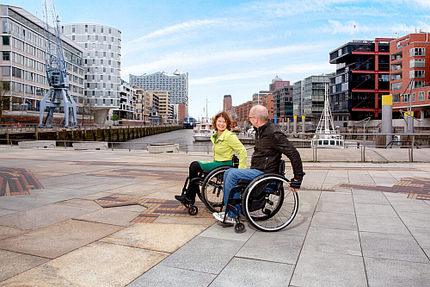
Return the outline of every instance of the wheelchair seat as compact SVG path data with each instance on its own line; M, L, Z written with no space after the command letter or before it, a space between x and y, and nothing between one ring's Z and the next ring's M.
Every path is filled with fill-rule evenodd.
M219 203L220 199L222 204L222 187L223 175L226 170L230 168L237 168L239 164L239 158L234 154L232 159L233 163L233 166L227 165L223 165L216 168L212 170L204 170L198 173L197 177L190 179L187 177L182 190L182 195L186 193L188 188L189 183L197 183L200 187L197 193L197 195L199 198L211 212L220 212L223 205ZM198 212L198 208L193 204L188 204L184 204L187 209L190 215L196 215Z

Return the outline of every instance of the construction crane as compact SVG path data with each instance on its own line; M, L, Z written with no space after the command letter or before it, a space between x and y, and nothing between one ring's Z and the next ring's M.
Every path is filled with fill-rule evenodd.
M56 14L54 4L52 0L43 0L44 32L46 40L45 46L46 68L46 72L48 83L50 87L40 104L40 116L39 127L52 127L52 123L54 112L58 112L59 107L64 109L64 118L62 121L63 127L77 127L77 120L76 103L69 92L69 77L67 73L66 68L61 37L60 24L60 17ZM45 112L47 113L45 123L43 120Z

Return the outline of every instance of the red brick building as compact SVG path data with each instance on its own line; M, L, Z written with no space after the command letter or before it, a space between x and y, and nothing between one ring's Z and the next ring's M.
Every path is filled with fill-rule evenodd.
M430 117L430 88L429 84L430 80L430 35L427 33L413 33L390 42L390 94L393 95L393 111L406 110L408 106L409 96L411 101L411 107L414 112L414 116L419 118Z

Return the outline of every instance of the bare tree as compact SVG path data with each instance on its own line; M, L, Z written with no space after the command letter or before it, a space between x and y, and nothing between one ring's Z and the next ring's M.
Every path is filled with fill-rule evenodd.
M0 126L2 122L2 114L4 109L9 107L10 103L10 95L7 95L7 94L10 90L10 82L8 82L1 80L0 83Z

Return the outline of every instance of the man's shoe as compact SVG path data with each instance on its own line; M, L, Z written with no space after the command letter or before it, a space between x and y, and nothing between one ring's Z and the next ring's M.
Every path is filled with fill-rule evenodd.
M232 218L231 218L223 212L218 213L214 212L216 213L213 213L213 216L222 223L229 224L235 224L235 220Z

